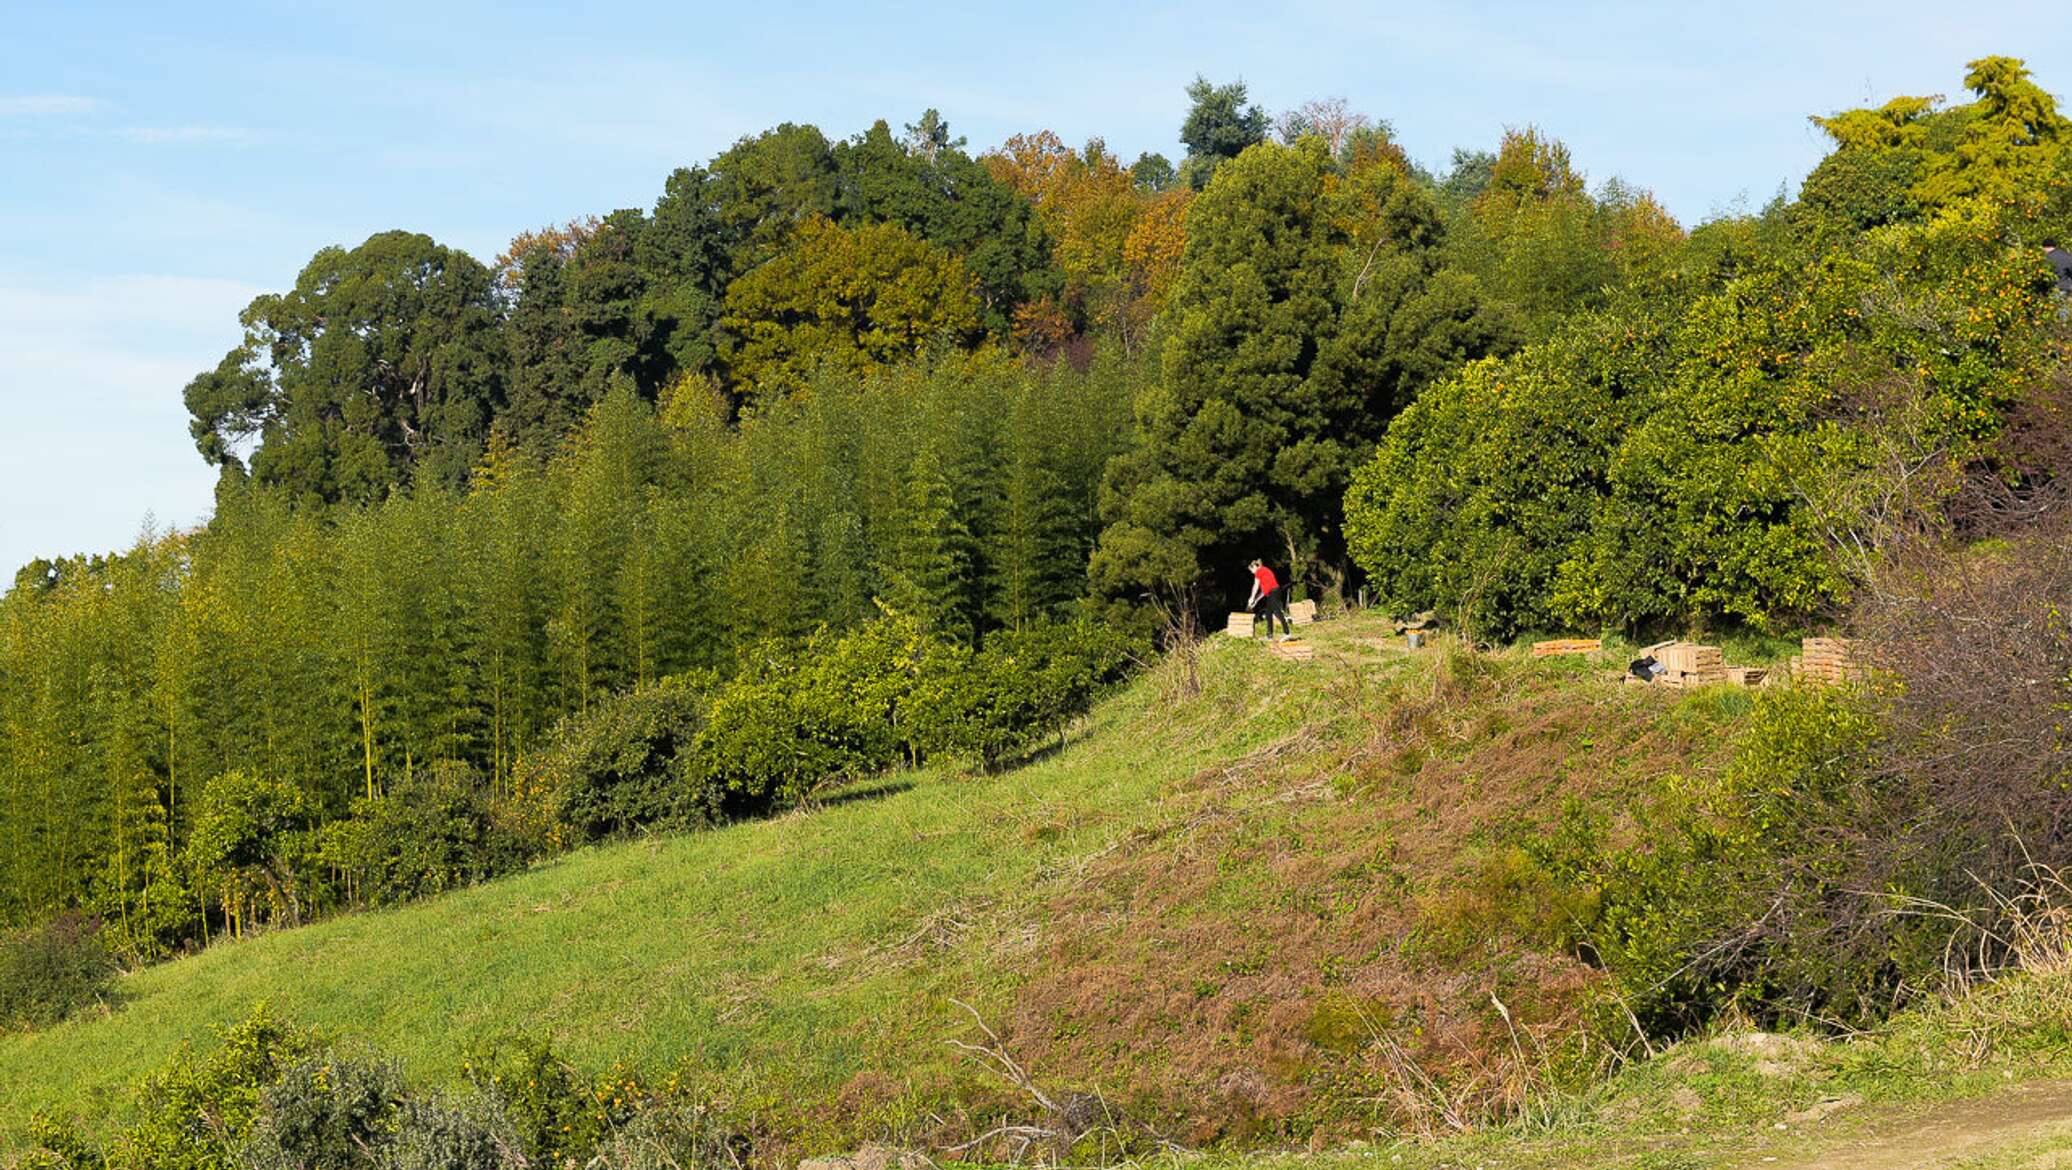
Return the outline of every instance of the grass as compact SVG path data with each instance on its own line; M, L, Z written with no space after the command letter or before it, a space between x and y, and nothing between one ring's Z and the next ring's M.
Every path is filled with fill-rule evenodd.
M1198 694L1170 661L1101 706L1057 752L996 775L933 770L881 779L821 808L716 831L581 851L526 873L421 903L236 942L128 976L114 1011L0 1041L0 1130L48 1109L103 1133L126 1117L137 1081L263 1000L289 1019L391 1053L414 1079L452 1083L477 1045L516 1033L548 1038L577 1065L689 1071L792 1152L839 1149L872 1139L943 1145L1027 1108L1021 1095L949 1045L977 1035L969 1003L1048 1089L1098 1094L1113 1110L1195 1149L1314 1145L1338 1162L1411 1166L1697 1166L1718 1149L1770 1151L1805 1139L1775 1120L1839 1090L1882 1108L2056 1070L2067 1032L2057 983L2008 984L1967 1001L1974 1015L1911 1016L1856 1047L1787 1042L1789 1069L1732 1043L1691 1044L1575 1094L1540 1097L1524 1050L1574 1040L1599 978L1514 912L1507 857L1572 799L1630 805L1676 773L1714 765L1744 722L1748 696L1724 689L1667 694L1615 685L1616 661L1379 649L1380 623L1358 618L1310 627L1317 660L1295 665L1219 637L1202 650ZM1530 1118L1465 1138L1403 1143L1402 1133L1514 1111L1524 1098Z
M124 1115L129 1087L179 1049L265 1001L295 1021L368 1042L398 1057L413 1076L453 1080L472 1044L517 1031L552 1038L568 1058L585 1065L678 1066L735 1074L773 1094L804 1086L826 1100L888 1053L902 1053L901 1073L922 1083L959 1073L943 1039L967 1034L950 997L984 1004L1000 999L1013 973L986 949L954 945L973 916L1019 917L1086 858L1111 848L1152 815L1163 787L1287 732L1307 717L1302 701L1276 702L1294 668L1270 666L1219 683L1183 711L1159 710L1159 685L1149 681L1101 707L1060 754L998 776L931 771L896 777L831 808L710 832L581 851L527 873L391 911L352 915L211 950L126 977L116 1011L0 1041L0 1126L18 1125L36 1108L80 1114L92 1124Z

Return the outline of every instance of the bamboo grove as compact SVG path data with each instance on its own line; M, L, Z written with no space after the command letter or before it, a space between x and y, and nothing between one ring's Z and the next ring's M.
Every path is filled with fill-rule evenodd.
M154 893L199 916L175 869L202 782L234 768L255 771L294 787L325 817L439 762L463 760L499 791L513 786L521 757L556 720L611 695L673 674L724 667L747 644L865 622L883 604L954 640L1055 616L1082 592L1099 472L1128 428L1129 365L1107 354L1080 372L972 357L829 384L734 430L708 392L694 384L653 408L628 389L607 394L550 460L493 443L462 491L426 485L375 504L312 512L259 489L229 494L206 529L146 536L126 554L32 565L0 608L1 887L10 919L81 903L112 917L151 914Z

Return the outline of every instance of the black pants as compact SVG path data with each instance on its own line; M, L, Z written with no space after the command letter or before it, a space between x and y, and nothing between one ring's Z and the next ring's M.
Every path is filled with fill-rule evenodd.
M1272 633L1274 617L1279 617L1284 632L1292 637L1292 626L1287 615L1287 607L1285 597L1286 585L1277 587L1260 598L1251 611L1255 619L1263 617L1265 621L1265 634L1270 637Z

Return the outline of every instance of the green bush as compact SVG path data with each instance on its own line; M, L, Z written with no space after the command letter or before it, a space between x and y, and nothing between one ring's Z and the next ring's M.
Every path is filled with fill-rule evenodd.
M523 1159L516 1134L494 1101L476 1094L452 1099L412 1096L399 1108L395 1137L389 1150L388 1170L524 1170L534 1164Z
M386 1062L355 1059L328 1050L282 1069L278 1078L260 1092L259 1117L238 1152L237 1161L248 1170L293 1170L319 1166L334 1170L384 1167L390 1163L383 1157L398 1132L398 1114L405 1100L405 1088L396 1070Z
M640 828L693 826L793 805L825 787L944 754L976 755L990 765L1016 756L1081 713L1134 662L1135 641L1097 623L1043 624L992 634L980 652L929 632L913 618L889 616L842 634L823 630L798 643L765 643L749 650L733 678L708 690L673 681L598 704L588 715L564 725L540 765L557 795L557 815L580 839L591 839Z
M352 892L367 905L391 904L429 895L520 869L530 860L535 845L511 831L479 774L464 763L448 761L413 772L376 798L356 800L351 818L326 826L322 838L324 856L349 876Z
M281 1022L262 1003L244 1020L222 1032L215 1047L203 1054L184 1049L166 1068L146 1080L138 1096L139 1121L118 1135L111 1152L112 1163L132 1170L229 1170L238 1165L237 1156L261 1116L267 1089L280 1080L284 1072L309 1057L316 1047L312 1036Z
M193 938L202 914L201 899L193 887L190 867L179 864L179 857L160 843L153 843L145 852L142 863L127 875L112 865L87 904L103 923L103 935L110 950L129 966L170 958Z
M1925 172L1926 157L1921 151L1909 149L1841 150L1827 156L1806 178L1801 187L1802 206L1832 227L1845 231L1857 231L1920 218L1923 209L1913 190Z
M0 1032L39 1028L54 1024L86 1006L109 1000L118 970L101 937L99 920L68 913L32 929L0 937Z
M1853 1025L1876 1021L1892 1008L1903 987L1920 987L1939 971L1941 951L1927 922L1889 913L1908 881L1885 891L1864 890L1856 880L1865 850L1900 850L1911 812L1879 773L1876 754L1880 724L1864 696L1838 687L1764 692L1735 757L1717 781L1674 784L1653 806L1636 809L1632 836L1614 845L1606 828L1572 812L1566 824L1528 850L1564 887L1592 897L1593 917L1575 924L1583 954L1612 975L1626 1007L1651 1034L1674 1037L1700 1026L1732 1005L1764 1021L1831 1020Z
M529 1165L581 1165L615 1167L737 1167L746 1163L748 1152L737 1135L703 1100L694 1097L679 1074L659 1083L619 1068L598 1075L579 1070L560 1057L548 1041L516 1035L475 1051L465 1067L479 1110L495 1118L508 1148L521 1152Z
M1106 688L1124 677L1136 660L1137 643L1116 629L1090 622L1036 624L1017 631L1001 631L989 637L981 651L960 664L960 669L924 678L916 703L925 726L922 739L929 751L977 755L989 768L1024 754L1043 739L1061 733L1066 724L1089 709Z
M340 1050L273 1017L262 1004L205 1051L185 1049L138 1089L138 1120L117 1133L105 1156L66 1125L38 1116L29 1127L27 1148L7 1167L13 1170L269 1170L516 1170L583 1165L643 1170L742 1166L752 1152L737 1130L675 1076L660 1084L619 1070L595 1076L568 1065L544 1042L518 1038L476 1053L465 1066L469 1087L448 1096L409 1085L393 1062L378 1054Z
M475 1092L450 1100L411 1090L390 1062L327 1051L290 1067L261 1094L260 1116L236 1156L241 1170L300 1170L317 1166L332 1170L520 1170L528 1165L521 1140L493 1096Z
M32 1117L27 1132L27 1148L8 1165L10 1170L102 1170L106 1165L106 1157L83 1138L71 1124L38 1114Z
M1806 238L1708 275L1669 274L1622 290L1606 309L1572 317L1552 337L1504 360L1479 362L1427 391L1393 421L1375 457L1356 472L1344 502L1347 546L1386 606L1401 612L1438 608L1481 635L1507 638L1527 629L1733 626L1771 632L1825 614L1849 598L1853 583L1833 549L1873 537L1894 497L1921 491L1895 453L1942 451L1967 459L1995 434L2047 355L2048 290L2022 224L1977 212L1852 236L1808 260Z
M763 647L750 656L741 673L716 696L709 719L685 765L688 779L723 792L731 808L749 812L797 801L828 784L878 773L901 763L919 763L938 747L944 692L964 677L972 653L959 643L931 634L911 617L887 617L839 636L823 630L796 648Z
M595 702L587 712L564 721L553 733L549 746L534 762L541 784L551 792L557 818L580 840L595 840L649 828L681 828L711 824L720 814L719 803L708 789L686 784L674 763L698 737L708 717L708 684L701 678L675 677Z

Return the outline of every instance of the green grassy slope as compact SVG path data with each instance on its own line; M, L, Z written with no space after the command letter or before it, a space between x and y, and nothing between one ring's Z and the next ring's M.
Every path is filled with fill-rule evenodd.
M99 1129L126 1112L128 1088L175 1051L265 1000L288 1018L376 1045L432 1081L455 1079L472 1043L518 1031L549 1038L578 1064L686 1068L756 1106L797 1148L970 1133L975 1110L1011 1108L1016 1094L947 1044L974 1031L956 999L975 1005L1045 1083L1093 1091L1193 1142L1358 1134L1375 1124L1381 1076L1344 1021L1387 1017L1431 1039L1436 1062L1488 1039L1490 992L1500 992L1528 1027L1559 1029L1592 976L1564 957L1451 934L1492 859L1571 796L1623 800L1667 771L1715 759L1747 708L1743 694L1639 695L1605 680L1605 664L1376 650L1381 625L1357 619L1315 627L1316 662L1281 663L1255 644L1214 639L1201 656L1198 694L1171 661L1095 711L1060 752L1001 775L929 773L892 777L827 807L718 831L583 851L525 874L393 911L353 916L218 948L128 977L116 1011L0 1042L0 1128L39 1108L72 1113Z

